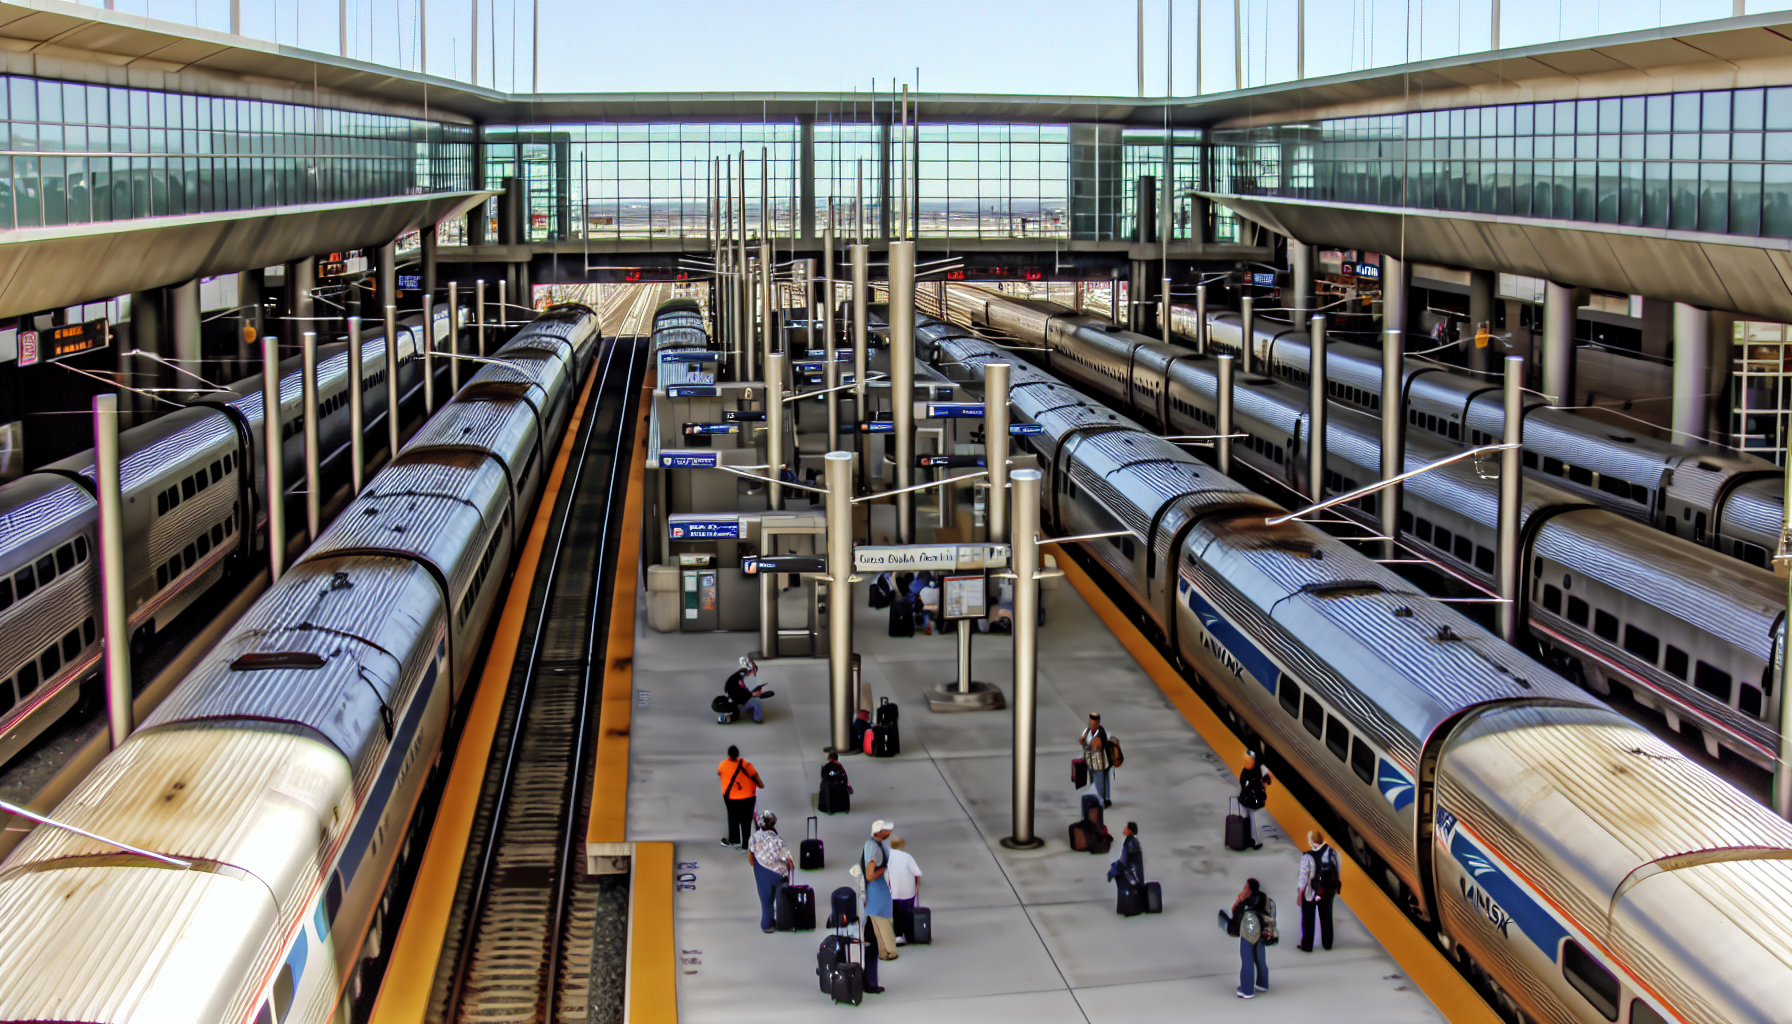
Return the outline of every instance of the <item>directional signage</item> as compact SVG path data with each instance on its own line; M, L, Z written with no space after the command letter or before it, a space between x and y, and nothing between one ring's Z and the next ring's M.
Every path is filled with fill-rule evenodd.
M863 433L893 433L895 424L891 421L868 421L859 423L859 430Z
M837 348L835 354L835 362L854 362L854 356L851 349ZM810 360L826 360L826 349L807 349L804 356Z
M719 453L715 451L672 450L660 452L660 468L715 468L719 463Z
M794 372L814 375L824 373L826 366L825 362L819 362L801 361L793 364Z
M938 419L953 418L980 418L984 416L984 405L980 402L918 402L914 405L916 418Z
M47 361L55 361L104 347L110 342L107 319L102 318L88 322L54 327L43 340L40 356Z
M1035 436L1043 434L1043 425L1036 423L1011 423L1009 429L1010 436Z
M715 363L721 361L722 354L713 350L699 349L674 349L659 352L659 359L662 363L673 362L696 363Z
M673 540L716 539L738 538L740 534L738 516L729 516L694 514L674 514L668 517L669 536Z
M880 572L930 569L955 571L1007 567L1011 551L1007 544L936 544L932 545L865 546L855 547L855 570L865 572Z
M753 558L743 558L741 565L743 572L749 575L754 575L761 572L772 573L821 573L827 571L826 558L821 556L795 555L784 555Z
M688 422L683 425L683 431L686 436L707 435L734 434L739 432L739 424L730 422L720 423L696 423Z
M916 465L921 468L958 468L981 467L987 464L983 455L963 454L937 454L935 455L921 455L916 458Z
M1276 287L1276 275L1272 272L1253 272L1250 276L1253 284L1262 287Z
M766 418L766 413L762 411L736 410L724 410L724 419L729 421L748 422L763 422Z
M667 390L669 397L682 398L719 397L719 389L714 386L696 385L669 386Z

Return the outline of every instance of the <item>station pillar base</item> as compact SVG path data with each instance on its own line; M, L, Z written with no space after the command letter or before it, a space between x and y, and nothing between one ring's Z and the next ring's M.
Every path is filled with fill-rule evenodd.
M925 692L931 712L995 711L1005 709L1007 705L1002 691L994 684L972 680L968 692L961 691L957 681L949 681L930 688Z
M1045 845L1045 839L1035 836L1029 840L1021 841L1011 836L1002 838L998 841L1004 848L1019 850L1028 850L1039 849Z

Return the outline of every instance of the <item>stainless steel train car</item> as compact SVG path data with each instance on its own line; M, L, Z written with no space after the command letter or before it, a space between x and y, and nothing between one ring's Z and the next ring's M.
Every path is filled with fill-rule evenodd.
M1784 633L1784 585L1766 570L1729 559L1713 559L1689 537L1676 538L1621 513L1552 475L1527 474L1521 563L1531 569L1521 611L1542 656L1556 670L1604 696L1619 688L1716 757L1726 753L1770 771L1777 753L1780 700L1771 668ZM1036 303L1005 310L1004 330L1021 338L1050 337L1052 369L1172 433L1210 433L1215 423L1217 381L1214 360L1127 333L1094 318L1051 318ZM1404 540L1483 586L1492 587L1497 546L1495 484L1470 465L1458 465L1410 482L1399 532ZM1309 395L1292 373L1273 376L1236 374L1234 428L1249 436L1234 445L1234 459L1301 494L1311 493L1306 477ZM1367 402L1360 388L1351 401L1339 400L1328 418L1327 493L1343 493L1380 477L1379 420L1358 410ZM1436 432L1409 433L1408 469L1461 450ZM1377 526L1378 497L1373 494L1340 511ZM1292 350L1288 338L1273 338L1263 347L1263 366ZM1527 444L1532 426L1551 410L1534 408L1526 418ZM1334 387L1353 387L1360 375L1333 376ZM1409 381L1424 380L1420 369L1408 366ZM981 299L993 312L1004 305L997 299Z
M255 375L120 435L121 477L125 505L127 609L132 629L145 638L167 625L218 580L244 547L244 531L265 521L261 375ZM0 763L5 763L76 702L81 681L96 672L101 652L97 633L98 579L90 553L96 549L93 453L89 451L59 461L0 487ZM348 447L347 355L345 346L329 346L319 355L320 439L327 457ZM303 480L302 397L301 372L296 358L282 362L281 411L287 425L283 452L288 480ZM385 420L386 343L382 324L365 340L362 384L370 430ZM400 324L399 348L401 395L420 387L420 316ZM448 310L437 310L432 327L439 343L449 329Z
M541 434L541 423L562 418L598 349L597 316L587 309L561 307L520 332L368 486L147 721L53 812L57 820L189 863L184 871L62 830L43 828L28 837L0 868L0 1019L99 1022L217 1021L239 1024L346 1019L360 983L359 964L383 948L392 875L406 854L411 817L439 758L449 718L466 685L530 503L540 494L539 470L557 436Z
M1041 521L1054 532L1077 534L1126 528L1134 536L1089 546L1161 634L1161 642L1212 686L1253 736L1294 767L1327 803L1357 860L1401 897L1510 1020L1575 1024L1782 1020L1792 1000L1792 941L1782 926L1792 906L1792 826L1574 686L1331 536L1299 522L1268 526L1279 506L1227 479L1154 433L1048 376L1018 356L945 327L928 338L951 373L976 381L985 362L1010 362L1014 416L1044 429L1024 439L1046 472Z

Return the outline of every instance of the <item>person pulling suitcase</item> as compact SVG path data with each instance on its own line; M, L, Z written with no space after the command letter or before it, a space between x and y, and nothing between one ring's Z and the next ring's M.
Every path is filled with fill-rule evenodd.
M1267 786L1274 781L1267 769L1263 767L1256 751L1246 751L1244 766L1239 775L1238 813L1244 818L1244 839L1252 850L1261 849L1262 843L1256 839L1254 812L1265 807Z
M771 934L776 930L776 910L779 891L794 875L795 865L783 840L776 830L777 816L769 810L760 812L756 818L757 829L749 842L749 859L752 864L762 909L761 920L762 933Z

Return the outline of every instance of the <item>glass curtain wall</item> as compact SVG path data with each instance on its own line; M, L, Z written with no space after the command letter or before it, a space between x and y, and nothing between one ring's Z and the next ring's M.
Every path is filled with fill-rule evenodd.
M18 77L0 81L0 228L52 226L470 189L473 127L350 111Z
M1137 230L1139 178L1148 175L1154 178L1160 199L1167 194L1172 204L1172 240L1189 240L1197 237L1197 227L1194 223L1194 193L1199 186L1202 134L1201 129L1172 129L1171 137L1174 179L1166 190L1163 169L1164 131L1148 129L1126 129L1123 133L1123 173L1124 215L1119 228L1121 238L1133 237Z
M1792 237L1792 88L1730 90L1443 110L1214 132L1217 187L1222 192L1547 218L1752 236Z
M869 239L877 237L883 208L879 172L883 135L883 127L877 123L861 124L817 123L815 127L815 145L814 162L817 236L824 230L830 196L835 200L837 238L849 240L859 233L854 227L855 195L860 205L856 215L863 219L862 236ZM862 180L854 180L862 172Z
M995 124L923 124L919 131L918 149L919 195L919 236L934 238L1067 238L1071 236L1068 209L1070 129L1063 126Z

